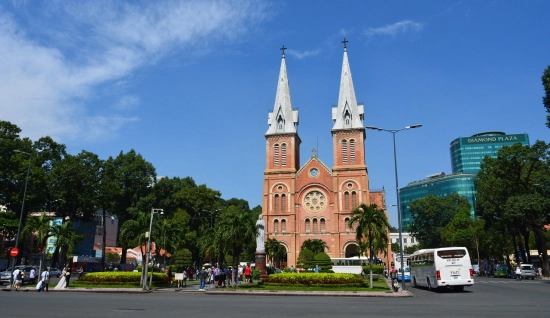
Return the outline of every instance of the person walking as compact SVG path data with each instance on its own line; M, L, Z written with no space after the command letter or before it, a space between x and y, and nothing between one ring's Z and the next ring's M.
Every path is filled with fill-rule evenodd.
M173 274L172 273L171 268L169 268L167 274L168 279L169 287L172 287Z
M66 267L66 271L65 275L66 279L66 284L65 288L68 288L69 287L70 279L71 275L70 268Z
M19 291L22 283L23 277L23 272L18 268L13 272L14 286L15 287L17 292Z
M515 272L517 282L518 281L520 281L522 279L521 274L521 270L519 266L517 266Z

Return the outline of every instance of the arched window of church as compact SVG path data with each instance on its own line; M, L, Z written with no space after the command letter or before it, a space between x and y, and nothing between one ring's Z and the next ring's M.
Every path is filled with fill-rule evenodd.
M318 221L317 219L313 219L313 230L314 234L316 232L318 232Z
M349 148L350 163L355 163L355 140L350 138L349 145L350 150Z
M284 121L282 117L283 116L279 116L277 122L277 131L280 132L284 131Z
M280 145L276 144L274 146L274 165L275 167L279 167L279 146Z
M286 144L283 143L281 146L281 164L284 168L286 165Z
M343 164L347 164L348 160L348 153L347 155L348 148L346 139L341 141L342 155L342 162Z
M281 232L285 233L286 231L286 220L284 219L282 220L281 221Z
M279 222L278 220L274 220L274 231L276 234L279 230Z
M352 197L352 204L351 209L353 209L357 207L358 206L357 201L357 194L354 190L351 195Z
M351 126L351 118L350 114L348 110L347 109L344 115L344 125L347 129L348 128Z
M325 220L323 217L320 221L320 226L321 232L325 232L326 230Z
M286 212L287 201L286 198L287 200L286 194L282 194L281 197L281 212Z
M349 222L350 219L347 217L344 219L345 227L346 231L350 231Z
M310 219L306 219L305 222L305 230L306 232L310 232Z
M274 199L274 210L275 212L279 212L280 210L280 203L279 198L280 200L279 194L275 194Z
M344 209L345 211L349 211L350 209L350 203L349 192L345 191L347 192L344 192Z

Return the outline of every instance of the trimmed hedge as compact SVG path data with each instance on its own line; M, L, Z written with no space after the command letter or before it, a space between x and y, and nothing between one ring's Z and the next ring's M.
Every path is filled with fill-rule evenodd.
M364 284L362 277L354 274L334 273L278 273L280 274L270 274L268 284L287 285L321 286L331 285L360 286Z
M373 274L383 274L384 270L384 267L380 265L375 265L373 264L372 266ZM370 274L370 265L365 265L367 266L363 266L363 270L366 276Z
M77 280L78 282L87 283L108 284L129 283L135 283L139 284L141 280L141 272L94 272L92 273L88 273ZM168 282L167 274L163 273L153 273L153 282Z

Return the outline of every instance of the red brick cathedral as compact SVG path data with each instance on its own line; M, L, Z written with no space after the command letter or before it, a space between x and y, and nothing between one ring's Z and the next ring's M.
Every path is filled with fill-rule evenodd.
M334 165L331 169L318 158L315 149L304 165L300 164L300 148L301 140L298 134L298 111L292 107L283 46L283 52L274 108L268 115L268 129L265 135L266 141L266 168L264 172L262 212L266 224L265 240L273 238L282 243L287 251L287 266L295 265L303 242L308 239L320 239L326 242L328 248L326 252L331 258L358 256L354 230L347 225L352 209L362 203L369 204L374 203L385 209L385 191L370 191L364 144L365 136L363 105L357 103L351 73L345 41L338 102L337 106L332 108L332 121L333 159Z

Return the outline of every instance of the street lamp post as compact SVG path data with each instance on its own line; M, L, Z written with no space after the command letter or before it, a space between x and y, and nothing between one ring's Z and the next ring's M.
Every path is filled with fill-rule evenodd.
M400 131L405 130L416 128L419 128L423 125L419 124L408 126L402 128L393 130L389 129L385 129L372 126L367 126L364 128L368 129L380 131L384 131L392 133L393 139L394 161L394 166L396 189L396 197L397 203L399 239L400 253L400 258L402 281L402 291L406 291L405 278L404 265L403 258L404 260L402 233L403 233L402 224L402 218L400 204L400 198L398 182L397 157L396 159L396 147L395 134Z
M144 291L149 290L148 286L147 285L148 267L150 252L151 236L153 219L154 213L160 213L161 215L164 214L163 209L158 209L152 208L151 211L150 225L149 232L145 234L147 234L148 238L146 259L146 263L143 265L145 269L145 274L143 278L143 289Z
M25 181L24 192L22 203L18 228L15 245L15 248L19 248L19 239L22 225L22 221L26 196L28 181L30 173L31 168L32 156L37 153L41 152L45 150L49 150L49 148L47 148L36 152L30 153L18 150L14 150L14 152L29 155L29 160L27 172ZM11 269L12 267L11 278L11 286L13 286L13 273L15 269L15 263L16 257L13 257L12 264Z

